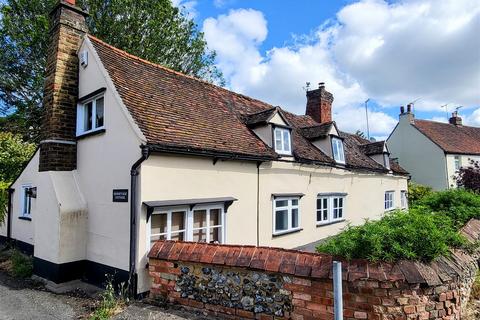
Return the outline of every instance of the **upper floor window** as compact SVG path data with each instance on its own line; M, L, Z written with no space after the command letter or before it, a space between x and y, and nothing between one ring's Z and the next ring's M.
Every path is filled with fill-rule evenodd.
M394 191L387 191L385 192L384 205L385 211L391 210L394 209Z
M289 155L291 155L291 137L290 130L285 128L280 128L276 127L274 130L274 147L276 152L280 154Z
M334 137L332 137L332 149L334 160L339 163L345 163L345 159L344 152L343 142L341 139Z
M279 198L274 198L274 210L273 221L274 226L273 230L274 234L278 234L285 233L291 231L298 230L300 225L299 220L300 216L299 209L299 197L283 197Z
M332 222L339 221L344 219L345 197L344 195L319 195L317 199L317 224L331 223Z
M87 101L81 104L78 109L77 124L77 135L101 129L104 127L104 96L102 95Z
M408 202L407 195L407 191L405 190L401 190L401 208L403 209L407 208L407 200Z
M460 156L454 156L454 163L455 171L458 171L460 168L461 167Z
M31 198L32 200L31 193L31 185L24 185L23 184L22 189L21 202L22 200L21 207L21 216L24 217L30 217L31 213L31 202L32 204Z

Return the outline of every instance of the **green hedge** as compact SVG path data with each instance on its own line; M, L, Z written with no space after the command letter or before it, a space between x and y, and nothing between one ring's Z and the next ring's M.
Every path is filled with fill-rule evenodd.
M381 219L377 221L367 221L363 226L347 226L345 230L317 247L317 251L331 254L349 259L358 258L367 259L371 261L395 261L403 259L424 261L428 262L441 255L448 255L450 247L459 247L465 244L465 239L457 232L470 218L480 218L480 195L460 189L440 192L430 192L414 203L412 208L408 211L397 211L387 214Z

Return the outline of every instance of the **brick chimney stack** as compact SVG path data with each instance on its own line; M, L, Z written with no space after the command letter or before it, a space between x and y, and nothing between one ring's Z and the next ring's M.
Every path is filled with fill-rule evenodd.
M77 53L83 37L88 32L85 20L87 13L75 6L75 0L60 0L50 14L50 21L49 42L47 54L43 104L44 108L42 127L42 140L40 144L40 158L39 171L68 171L76 169L76 106L78 95L78 69L79 63Z
M308 90L306 94L307 97L306 114L312 117L315 121L319 123L323 123L332 121L332 104L334 99L331 93L325 90L325 86L323 82L321 82L318 89L312 90Z
M454 111L451 118L449 118L449 123L454 125L457 126L462 126L462 118L458 115L458 111Z

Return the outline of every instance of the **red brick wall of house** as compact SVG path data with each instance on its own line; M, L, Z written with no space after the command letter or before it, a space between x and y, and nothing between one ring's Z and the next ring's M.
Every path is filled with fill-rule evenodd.
M307 253L291 250L261 247L221 245L165 241L158 241L149 254L149 269L153 282L150 294L153 300L159 299L230 318L265 319L333 319L332 257L328 255ZM451 256L441 258L429 264L407 261L395 263L370 263L364 260L342 261L343 279L344 319L459 319L469 297L471 285L478 269L478 255L454 250ZM470 240L479 239L480 221L472 220L463 228L463 232Z

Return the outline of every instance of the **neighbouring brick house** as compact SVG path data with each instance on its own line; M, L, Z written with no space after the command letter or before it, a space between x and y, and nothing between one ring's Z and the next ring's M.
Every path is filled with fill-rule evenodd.
M377 219L386 211L406 206L407 173L390 159L384 142L371 143L359 137L340 131L331 116L333 97L323 86L307 92L306 115L295 115L275 106L230 91L138 58L111 46L88 34L85 22L86 13L76 6L73 0L59 2L53 11L44 95L45 117L42 140L39 149L11 187L8 220L0 229L1 239L14 239L18 245L34 254L34 273L57 283L81 277L99 284L106 273L115 273L119 280L131 279L137 293L148 291L152 282L147 269L147 253L152 243L162 239L295 248L338 233L347 223L360 224L367 218Z
M430 186L437 190L441 190L456 187L455 177L460 167L469 165L471 160L480 161L480 127L464 126L458 113L454 112L448 123L444 123L426 120L415 119L412 109L412 105L407 105L407 112L402 106L399 122L386 141L392 157L398 158L398 163L410 173L413 181Z

